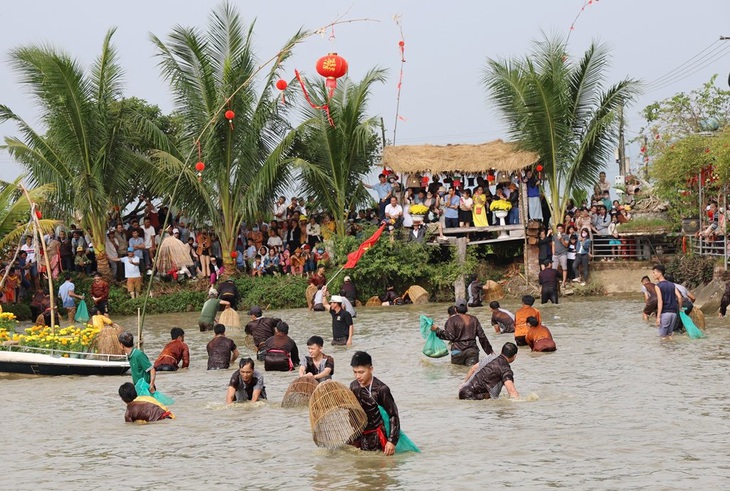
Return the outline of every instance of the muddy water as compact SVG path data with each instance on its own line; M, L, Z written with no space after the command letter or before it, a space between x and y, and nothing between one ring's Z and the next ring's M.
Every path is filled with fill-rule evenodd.
M128 377L94 377L34 378L0 375L2 489L468 489L514 487L520 489L560 488L587 489L695 489L709 485L721 489L730 475L730 410L727 382L730 369L730 331L717 319L709 319L708 339L659 342L654 328L641 321L641 304L632 298L572 301L542 309L545 321L553 331L559 350L554 354L532 355L523 348L513 366L516 385L524 400L458 401L457 390L466 368L450 366L448 359L429 360L420 354L423 342L418 331L418 316L422 311L444 322L446 305L360 309L353 349L327 347L336 360L335 380L350 383L349 358L354 348L367 350L373 355L376 375L390 386L400 409L403 430L421 447L423 454L404 454L390 458L349 450L325 451L312 444L307 410L283 409L278 404L293 376L286 373L265 373L269 403L224 405L229 371L205 371L205 345L211 335L197 332L195 314L148 316L144 346L152 359L159 353L172 326L184 327L193 357L190 371L159 375L158 388L178 401L172 407L178 420L148 425L123 424L123 406L115 391ZM310 334L330 337L330 315L294 310L266 313L286 319L302 351ZM491 342L499 349L509 336L488 333ZM241 328L230 333L245 353ZM472 309L484 324L488 324L487 309ZM134 319L120 319L121 325L134 326ZM516 309L516 302L505 302L506 308Z

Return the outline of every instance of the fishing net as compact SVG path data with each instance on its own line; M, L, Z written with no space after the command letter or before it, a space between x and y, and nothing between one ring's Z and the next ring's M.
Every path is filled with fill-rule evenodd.
M283 397L282 402L282 407L289 407L308 406L311 396L319 384L313 377L305 376L296 379L290 384Z
M192 266L195 262L191 259L189 246L183 243L179 239L169 236L162 241L157 254L157 269L164 272L172 270L178 270L184 267Z
M99 333L91 346L92 350L98 353L104 354L123 355L124 351L120 345L118 337L124 330L122 327L115 323L110 326L105 326Z
M498 283L492 280L487 280L483 287L483 295L482 300L486 303L502 299L505 295L502 286Z
M316 445L320 447L335 448L351 443L360 436L367 423L367 417L355 396L349 388L338 382L330 380L319 384L311 396L309 404L309 413L313 439Z
M171 398L156 390L152 395L149 390L150 386L148 382L146 382L144 378L140 378L135 385L135 388L138 396L148 396L152 397L164 405L172 405L175 401Z
M698 308L695 308L690 312L689 316L694 323L698 328L703 329L706 327L705 320L705 316L702 310Z
M706 338L705 334L699 329L688 315L681 310L680 315L681 321L689 337L694 339L701 338Z
M418 285L412 285L407 291L404 295L404 297L408 296L413 304L423 304L429 302L429 294L425 289Z
M227 307L221 314L219 320L220 323L225 325L228 328L236 328L240 327L240 320L238 312L231 307Z
M370 298L369 298L365 305L366 307L375 306L380 306L382 305L382 301L377 295Z
M76 322L84 324L87 323L90 318L85 300L80 300L75 315L74 319Z
M422 349L423 354L431 358L438 358L446 356L449 352L448 347L445 342L437 337L435 332L431 330L434 320L424 315L420 315L420 329L422 337L426 340L423 350Z
M395 448L395 453L414 452L420 453L420 450L401 429L398 442ZM385 431L386 436L390 434L390 418L387 412L382 406L378 405L379 410L384 423Z

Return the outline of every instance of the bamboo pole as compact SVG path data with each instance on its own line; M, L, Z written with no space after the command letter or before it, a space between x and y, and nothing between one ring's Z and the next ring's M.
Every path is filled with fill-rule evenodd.
M40 242L43 250L44 260L46 268L48 282L51 313L51 324L52 334L55 335L55 306L53 285L51 269L46 247L41 231L40 223L36 214L36 204L32 201L26 188L21 184L19 186L30 205L31 220L33 221ZM34 232L34 239L36 234Z

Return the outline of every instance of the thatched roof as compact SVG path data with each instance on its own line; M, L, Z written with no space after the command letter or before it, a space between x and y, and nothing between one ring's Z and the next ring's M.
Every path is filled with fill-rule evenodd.
M440 146L430 145L386 146L383 151L383 164L398 173L410 173L429 172L433 173L452 172L461 172L467 174L475 174L484 173L491 168L500 171L512 172L533 164L539 160L537 154L516 150L516 144L505 142L501 140L496 140L483 144L459 144Z

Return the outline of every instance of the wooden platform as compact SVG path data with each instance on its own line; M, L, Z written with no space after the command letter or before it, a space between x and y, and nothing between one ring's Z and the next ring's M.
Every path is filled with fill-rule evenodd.
M442 232L446 235L451 235L467 233L490 232L512 231L525 229L524 225L520 224L513 225L498 226L476 227L470 227L444 228Z

